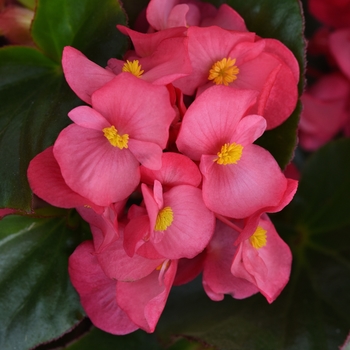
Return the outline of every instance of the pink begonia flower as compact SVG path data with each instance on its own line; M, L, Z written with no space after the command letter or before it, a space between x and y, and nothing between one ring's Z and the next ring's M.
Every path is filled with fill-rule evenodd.
M158 170L153 170L142 166L140 167L141 175L141 182L151 186L154 184L154 180L158 180L162 184L163 188L168 188L184 184L198 187L202 181L202 177L198 167L194 162L183 154L170 152L167 152L162 154L162 167Z
M192 72L192 68L188 54L188 39L185 34L187 30L186 28L179 28L169 29L160 33L154 33L146 34L137 32L123 26L117 25L119 30L130 37L134 45L134 50L126 53L125 57L126 62L118 59L112 58L108 61L108 68L115 74L119 74L123 71L129 72L140 78L157 85L165 85L170 83L179 78L186 76Z
M350 83L344 76L339 73L332 73L322 77L310 88L302 95L301 100L303 104L303 109L301 116L299 127L299 136L300 144L305 150L314 151L329 141L344 128L349 116L348 103L350 92Z
M53 145L40 153L32 159L29 165L27 173L29 183L32 190L36 195L51 205L63 208L74 208L82 206L90 206L95 212L103 212L103 207L97 205L88 199L75 192L67 185L62 176L60 168L53 154Z
M90 240L80 244L69 258L69 266L68 270L72 284L79 294L81 303L86 313L96 327L113 334L122 335L130 333L140 328L133 323L127 315L118 305L116 299L116 293L117 281L107 277L102 270L99 264L94 251L93 244Z
M250 89L260 91L254 112L263 116L267 121L267 128L271 129L279 125L289 117L295 108L298 97L297 85L299 78L299 71L297 61L285 46L276 40L270 39L258 39L254 33L229 31L215 26L206 28L192 27L188 29L189 44L188 49L193 71L189 76L177 80L172 84L181 89L185 95L193 95L198 88L198 95L208 88L217 85L223 85L237 89Z
M268 302L271 303L277 298L287 283L289 279L291 269L292 255L288 246L279 236L273 224L266 214L263 214L254 232L250 237L239 244L235 253L231 269L231 273L236 277L245 279L253 284L259 289L260 293L264 295Z
M123 61L112 58L108 62L108 66L104 68L91 61L83 54L78 50L70 46L66 46L63 51L62 58L62 65L66 81L79 98L91 105L91 94L103 86L123 71L126 71L149 82L159 85L165 85L180 77L188 75L192 70L188 56L187 47L186 28L178 28L170 29L161 33L147 34L138 33L124 26L118 26L122 33L129 36L133 42L135 49L133 56L129 53L128 62Z
M192 26L199 26L204 27L216 25L229 30L247 31L243 18L234 10L226 4L221 5L219 9L217 9L211 4L196 0L170 0L166 1L160 0L151 0L148 5L146 13L147 20L153 29L158 31L173 27L179 27L183 26L187 27Z
M260 291L254 284L244 278L234 276L231 272L231 267L237 247L235 247L234 243L239 233L220 221L217 221L214 235L207 248L206 249L203 267L203 286L205 291L210 298L215 301L223 300L224 294L228 294L237 299L241 299L246 298Z
M216 213L233 218L244 218L265 207L278 205L285 192L288 183L276 161L270 153L261 147L253 144L256 139L261 136L265 129L267 123L263 117L256 115L247 115L256 101L257 91L228 89L224 86L215 86L202 93L190 106L183 120L182 125L177 141L179 151L196 161L200 161L200 169L203 175L203 183L202 188L204 201L208 208Z
M92 94L92 108L85 106L81 106L74 109L68 114L74 123L70 125L61 132L55 143L53 153L60 167L63 178L71 189L100 206L108 206L112 203L122 201L134 191L140 180L139 163L154 169L160 169L162 152L167 143L169 127L176 114L170 104L168 91L166 87L153 85L141 80L130 74L124 72Z
M192 258L204 250L210 239L214 231L215 219L214 215L205 205L202 198L201 190L189 185L181 185L175 186L163 193L163 189L161 184L158 180L154 180L153 193L150 188L144 184L141 185L142 192L149 219L148 226L148 236L150 242L158 253L168 259ZM127 225L126 231L130 232Z
M350 28L348 29L338 30L330 34L329 38L329 42L330 50L334 57L340 69L350 81ZM350 26L350 14L349 16L349 28Z
M337 28L344 28L350 26L350 0L309 0L308 4L310 13L314 16L321 22L329 26Z
M117 303L133 322L142 329L150 333L154 331L160 316L165 306L170 290L172 286L177 269L177 260L167 260L162 264L149 275L133 282L117 282L117 295L116 297Z

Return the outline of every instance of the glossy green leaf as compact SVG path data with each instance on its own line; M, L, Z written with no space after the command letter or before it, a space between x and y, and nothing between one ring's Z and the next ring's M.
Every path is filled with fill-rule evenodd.
M349 166L350 138L329 144L311 157L302 174L299 191L284 216L289 218L289 222L276 222L276 226L280 234L292 248L294 260L290 282L280 296L270 305L259 295L243 300L234 300L227 296L224 301L216 303L209 300L204 293L199 282L187 286L175 288L159 324L158 334L166 338L174 334L193 337L221 349L238 350L248 349L319 350L336 349L343 343L349 331L350 321L350 246L349 200L350 196Z
M108 59L112 57L119 56L125 51L127 40L116 28L116 24L125 24L126 20L125 16L117 0L106 0L102 1L94 0L39 0L36 10L36 14L32 29L32 35L35 42L44 53L55 61L60 64L63 48L68 45L72 46L82 51L92 60L101 65L106 65Z
M53 143L61 129L70 123L67 115L68 111L80 102L70 90L65 81L60 67L35 49L20 47L7 47L0 50L0 74L2 78L0 84L0 96L2 103L0 114L0 161L2 165L0 169L0 207L19 209L30 211L31 205L31 193L27 180L27 168L30 160L38 153Z
M343 227L350 224L350 160L349 156L350 152L350 143L349 139L344 139L333 142L324 147L311 157L303 170L302 177L303 181L300 184L297 197L295 203L295 214L298 227L302 230L306 230L312 233L326 232Z
M38 344L56 338L70 329L82 319L83 313L78 296L70 282L67 269L69 256L80 241L84 238L80 229L70 229L66 224L66 218L44 219L37 219L10 215L0 221L0 315L0 349L29 349Z
M26 176L28 164L33 157L47 147L53 144L58 134L70 121L67 114L72 108L82 103L69 88L65 81L60 63L62 50L65 45L71 45L81 50L91 59L105 66L107 59L124 53L127 41L125 37L118 33L115 27L117 23L125 23L125 17L118 2L113 0L101 2L97 0L80 0L63 2L59 0L40 0L32 30L33 37L43 52L31 48L19 47L6 47L0 49L0 98L1 102L0 119L0 195L0 208L10 208L22 210L29 212L31 208L31 193Z

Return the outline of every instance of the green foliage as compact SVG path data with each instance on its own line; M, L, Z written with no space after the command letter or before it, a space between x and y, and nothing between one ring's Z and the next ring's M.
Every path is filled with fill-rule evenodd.
M75 229L67 227L66 217L56 218L38 219L10 215L0 221L0 254L1 258L0 269L0 321L1 325L0 334L0 348L5 350L14 349L29 349L38 344L56 338L70 329L83 318L84 313L80 305L79 298L69 280L67 265L69 256L80 241L85 238L79 227Z

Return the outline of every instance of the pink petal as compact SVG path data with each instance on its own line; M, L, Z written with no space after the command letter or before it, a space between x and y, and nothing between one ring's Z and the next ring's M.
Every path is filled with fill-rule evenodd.
M113 242L101 252L96 254L98 260L100 265L107 277L120 281L131 282L138 280L152 273L164 260L164 258L152 260L143 257L136 254L131 257L128 255L124 249L123 242L123 231L121 227L119 231L120 239Z
M151 0L148 5L146 13L147 19L150 25L155 29L159 31L168 28L168 18L171 11L173 7L179 3L179 0L170 0L166 1L162 0Z
M130 333L134 331L138 328L129 318L123 310L117 305L116 298L116 281L112 280L105 276L94 254L93 245L91 241L86 241L79 246L70 257L69 262L69 274L73 285L79 294L82 305L85 311L95 326L107 332L114 334L121 335Z
M162 153L162 167L158 170L152 170L143 166L140 167L141 173L141 182L145 183L149 185L153 185L154 180L158 180L164 187L171 187L183 184L187 184L196 187L198 187L201 181L201 175L199 169L195 163L187 157L181 154L177 153L170 152Z
M120 134L128 134L130 139L136 139L141 141L152 142L159 145L164 150L168 139L169 127L175 116L175 111L171 105L168 91L166 87L153 85L138 78L129 73L122 73L93 94L92 99L93 108L106 118L112 126L113 124Z
M153 273L144 278L134 282L117 282L117 302L134 323L142 329L150 333L154 331L160 316L164 308L176 273L177 265L177 261L171 261L170 265L164 274L162 283L160 283L159 278L160 272L155 270Z
M204 18L201 22L201 27L207 27L215 25L224 29L238 31L242 31L246 32L248 31L245 24L244 20L236 11L226 4L222 4L219 8L215 16L213 17Z
M209 72L213 64L222 59L229 56L229 54L233 47L241 42L253 42L256 34L247 32L240 32L228 31L218 27L214 26L209 28L191 27L188 29L189 45L188 50L193 69L193 73L187 77L181 78L173 83L175 87L179 88L187 95L193 95L198 87L208 82Z
M72 124L62 131L55 142L54 149L54 155L61 168L62 175L69 187L84 197L101 206L108 206L112 203L123 200L131 194L139 183L140 176L139 171L139 163L128 149L121 149L112 146L104 136L102 131L88 129Z
M329 40L330 49L336 60L340 68L349 80L350 78L350 29L339 30L334 32L330 35ZM350 21L350 16L349 19Z
M266 245L258 249L254 248L250 243L248 239L242 243L242 256L244 268L251 275L260 291L266 298L269 303L273 302L281 292L287 283L289 279L291 267L292 256L288 246L278 235L272 223L266 215L263 215L259 223L259 226L266 230L267 240ZM239 275L241 270L239 270L234 260L231 271L234 275ZM241 261L241 257L240 259L236 261Z
M53 154L53 147L50 147L40 153L30 162L27 174L29 183L33 192L39 197L54 206L65 208L72 208L86 205L93 208L97 211L103 210L102 208L83 196L82 196L74 191L67 185L62 176L60 168Z
M208 208L219 214L233 218L244 218L252 214L259 209L269 206L277 205L287 186L287 182L277 163L270 153L261 147L254 145L247 145L243 150L241 158L237 164L220 165L213 161L213 156L203 156L200 164L200 168L203 174L203 199Z
M79 51L72 47L66 46L63 51L62 62L63 71L68 84L77 95L80 98L86 103L91 104L91 97L92 93L104 85L115 77L113 73L99 66L90 60Z
M162 41L169 38L182 37L186 37L187 27L181 27L165 29L155 33L148 34L140 33L129 28L121 25L117 25L117 28L124 34L129 36L132 41L136 54L140 57L145 57L151 55L155 51Z
M151 142L142 141L134 139L129 139L128 145L131 152L140 163L144 166L151 169L156 170L160 169L162 164L162 159L161 161L162 154L162 150L159 145Z
M219 221L217 221L215 233L207 248L204 262L203 273L203 285L207 294L211 299L216 301L223 300L224 294L228 294L237 299L242 299L250 296L258 292L257 287L248 281L244 279L234 276L231 272L231 265L236 249L233 244L234 240L239 234L226 225Z
M234 132L239 122L256 100L257 92L249 90L243 90L229 89L225 86L214 86L201 94L190 106L185 114L179 134L176 143L179 151L194 160L199 160L203 154L216 154L222 145L230 141Z
M87 128L101 131L105 128L112 125L99 113L90 107L88 106L78 106L69 112L68 115L73 122L78 125Z
M202 194L200 189L187 185L181 185L172 188L168 191L164 193L164 207L168 206L172 209L174 218L172 223L166 230L161 232L161 238L158 237L158 232L154 232L150 239L157 251L162 255L169 259L192 258L204 250L214 232L215 220L214 214L206 207L202 199Z

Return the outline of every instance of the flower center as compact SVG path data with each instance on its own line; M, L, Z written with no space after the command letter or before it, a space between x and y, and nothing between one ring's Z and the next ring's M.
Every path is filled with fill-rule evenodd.
M235 65L236 61L236 59L227 58L223 58L223 59L213 64L209 72L208 80L212 80L215 84L219 85L223 85L227 86L232 82L237 79L237 76L239 72L239 68Z
M217 153L218 158L214 159L218 164L222 165L233 164L237 164L237 163L240 159L242 155L243 147L242 145L234 143L228 144L230 143L225 143L221 148L220 152Z
M164 207L164 208L160 210L157 216L154 230L157 231L163 231L165 230L172 224L173 220L173 212L171 208L172 207Z
M128 134L120 135L115 127L113 125L110 127L105 128L101 131L103 131L104 135L108 140L112 146L117 147L120 149L127 148L128 148L128 144L129 136Z
M128 60L125 61L127 62L123 65L122 70L124 72L128 72L139 78L141 77L144 72L144 70L141 70L141 65L140 65L138 60L133 60L132 62Z
M259 226L258 227L254 233L249 239L249 240L251 244L254 248L259 249L265 246L267 242L266 232L267 232L266 230Z

